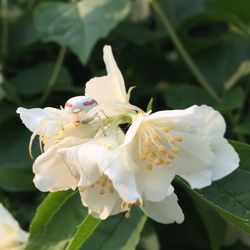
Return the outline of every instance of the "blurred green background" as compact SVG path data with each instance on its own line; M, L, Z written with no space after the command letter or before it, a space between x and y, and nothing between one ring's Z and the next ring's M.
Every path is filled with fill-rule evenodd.
M151 97L153 97L153 110L186 108L194 104L206 104L212 106L223 114L228 124L226 138L245 143L249 143L250 127L249 100L250 81L250 0L164 0L160 1L128 0L1 0L0 19L0 199L13 213L27 231L37 206L46 195L35 190L32 181L32 161L29 157L28 148L30 133L22 124L15 112L18 106L30 108L51 106L59 108L70 97L84 94L84 84L92 77L106 74L102 56L102 49L105 44L111 45L118 65L124 77L127 87L136 86L132 93L131 102L145 110ZM167 249L171 250L194 249L221 249L226 229L224 220L210 208L201 208L185 188L177 183L176 189L187 220L181 225L161 225L148 220L144 229L137 249ZM249 186L244 192L250 193L250 166L249 148L244 151L245 177L235 175L220 184L229 186L229 199L237 199L232 190L240 189L240 185ZM210 228L202 216L203 212L223 227L222 231L216 223ZM233 213L236 205L223 203L225 197L218 202L224 209ZM226 249L241 250L250 248L238 241ZM250 195L244 197L244 213L250 213ZM95 247L90 243L82 249L108 249L108 246L101 248ZM241 215L235 210L235 215L247 219L250 215ZM210 190L204 191L204 195L210 199ZM104 223L109 224L115 223L116 217ZM121 249L119 245L113 244L111 249ZM59 247L46 249L64 249ZM246 231L250 232L249 225Z

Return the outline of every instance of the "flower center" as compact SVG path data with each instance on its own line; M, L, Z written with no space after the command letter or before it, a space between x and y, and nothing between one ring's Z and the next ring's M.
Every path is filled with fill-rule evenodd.
M175 156L179 151L177 143L182 141L182 137L178 135L174 135L170 133L170 129L168 127L160 128L150 125L144 124L140 131L139 138L139 154L140 160L145 161L147 169L150 171L156 166L161 165L167 165L171 163Z

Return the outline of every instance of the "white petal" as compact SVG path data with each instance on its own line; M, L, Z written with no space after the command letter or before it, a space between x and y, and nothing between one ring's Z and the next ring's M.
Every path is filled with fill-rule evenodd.
M59 152L63 159L66 164L70 169L75 178L78 182L77 186L86 187L92 184L101 177L101 173L98 164L98 157L100 157L101 152L99 147L96 142L91 140L74 147L66 148L59 150Z
M135 138L136 134L138 131L142 123L146 118L147 116L148 118L148 115L142 114L138 114L136 118L130 126L125 136L124 145L128 144L129 143Z
M12 247L17 246L21 243L25 243L27 241L29 234L21 229L19 225L19 224L8 210L0 203L0 243L4 250L5 249L9 249Z
M169 127L167 128L172 129L184 131L193 131L201 127L204 123L204 119L201 112L197 111L197 106L195 105L191 107L183 110L175 110L161 111L151 114L147 119L147 121L150 121L155 123L164 127Z
M34 132L39 135L47 136L51 136L55 135L58 129L63 122L62 119L61 115L61 111L56 109L50 108L41 109L39 108L30 109L22 108L18 108L16 113L20 114L21 120L30 131Z
M182 132L179 131L175 133L183 137L182 141L177 144L179 151L175 156L172 162L172 165L178 175L190 175L208 168L208 167L214 159L214 155L209 146L206 140L196 133L192 133Z
M184 219L184 214L183 214L181 209L177 202L177 196L173 193L165 198L164 200L159 202L155 202L145 201L145 203L142 209L148 216L159 223L168 224L176 222L178 223L182 223Z
M44 192L48 191L52 192L70 189L70 188L74 189L76 187L77 183L76 179L74 178L66 164L64 162L61 156L58 152L58 150L67 147L71 146L79 142L74 138L66 138L62 142L50 147L47 151L40 155L35 161L33 165L33 172L35 173L34 182L35 186L40 190Z
M199 130L199 132L208 137L211 142L214 138L215 140L219 137L223 137L224 134L226 129L226 125L224 119L220 113L211 107L204 105L203 105L199 107L196 107L196 112L200 112L204 118L204 126L202 126Z
M211 147L215 155L215 159L214 159L209 167L209 169L212 173L212 180L217 180L229 174L235 170L239 165L240 160L238 155L235 151L233 147L228 143L226 139L222 138L220 139L218 138L213 144Z
M141 198L140 194L139 194L137 189L135 177L133 172L129 171L124 164L125 163L122 159L122 157L119 151L115 150L114 152L106 152L102 159L100 159L100 165L102 170L112 181L115 188L116 189L123 200L128 203L134 203L136 200Z
M151 171L147 170L146 166L141 166L142 170L137 174L136 178L141 191L143 194L144 199L152 201L160 201L164 199L168 194L169 196L169 192L173 192L173 188L171 185L171 183L174 178L175 172L173 168L164 166L155 166Z
M117 192L115 191L112 193L107 190L104 194L99 194L101 188L100 185L96 185L92 188L90 187L80 192L81 198L83 205L88 207L89 208L89 212L95 216L103 220L110 216L111 215L115 215L125 210L121 208L122 199L119 196Z
M126 92L123 78L119 69L114 59L111 48L110 46L105 46L104 49L104 60L107 70L107 76L93 78L89 81L86 84L85 94L91 97L96 100L98 104L109 102L121 102L125 103L126 101Z
M202 188L210 185L212 181L212 174L210 170L205 170L207 169L196 172L195 172L191 174L181 175L180 176L188 182L192 189L197 188L197 189L201 189Z

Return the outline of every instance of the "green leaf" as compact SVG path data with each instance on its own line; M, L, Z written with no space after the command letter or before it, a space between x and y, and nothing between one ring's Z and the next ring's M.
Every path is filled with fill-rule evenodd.
M224 88L225 83L234 73L239 67L242 61L248 60L248 56L250 52L250 45L248 41L243 39L242 38L232 34L227 34L218 44L200 52L200 53L194 56L195 60L205 76L213 88L217 90L217 92L221 92Z
M3 102L1 102L0 105L0 115L1 113L0 120L0 125L7 120L16 115L15 108L13 106Z
M146 221L146 217L139 208L132 208L131 215L127 220L124 216L124 214L114 216L102 222L102 223L91 237L89 238L81 249L82 250L97 250L95 249L104 250L111 250L109 249L116 250L131 250L135 249L139 241L140 235Z
M211 207L223 217L240 228L245 232L250 233L250 184L249 186L250 178L250 145L244 144L237 142L231 142L239 155L240 159L240 167L228 176L220 180L215 182L210 186L201 190L193 190L193 194L195 195L208 205ZM187 183L183 185L187 187Z
M33 175L30 170L26 169L24 165L24 168L17 167L16 164L12 165L7 164L9 165L6 166L2 165L0 167L0 188L1 188L8 191L19 192L34 190L34 185L32 181L33 177Z
M30 135L30 132L25 129L21 127L21 121L15 117L10 119L10 117L15 116L14 110L10 109L10 113L2 123L0 123L0 153L0 187L6 190L11 191L24 191L33 190L32 175L31 164L32 166L32 161L29 156L28 149L28 143Z
M199 87L194 86L186 84L182 84L178 85L174 85L170 85L166 90L165 95L166 104L172 108L186 108L196 104L197 105L207 104L212 106L215 105L215 101L202 89Z
M205 227L209 238L210 244L212 250L220 250L225 236L226 230L226 224L222 217L217 214L213 209L199 199L198 197L191 195L191 199L192 198L197 209L197 211L200 215ZM191 193L190 189L188 193Z
M76 233L75 234L71 239L68 245L66 250L79 250L84 243L91 235L95 230L101 222L101 220L97 219L90 215L89 214L79 226Z
M17 93L27 96L38 94L44 91L47 87L47 85L52 73L54 65L51 63L42 63L37 65L26 70L22 70L19 74L10 80L10 82L15 89ZM63 67L60 70L58 77L55 84L54 89L60 88L64 88L68 89L72 84L72 81L70 76L67 70Z
M235 88L225 92L223 97L222 102L217 105L216 108L223 112L233 110L239 108L243 105L245 96L243 88L239 87L237 87Z
M234 129L235 132L237 133L246 135L250 135L250 115L246 116L245 120L237 126Z
M87 213L81 203L79 195L77 192L69 191L59 192L49 194L41 204L38 209L31 224L30 231L30 237L27 245L25 249L28 250L33 250L37 249L42 250L64 250L77 228L77 227L87 215Z
M36 27L41 36L44 41L54 41L65 46L69 46L74 53L78 56L82 63L86 63L88 59L92 49L98 40L107 36L112 29L122 20L125 18L129 10L130 4L130 0L121 0L117 1L109 0L83 0L79 1L75 1L70 3L50 2L41 4L36 8L34 17Z

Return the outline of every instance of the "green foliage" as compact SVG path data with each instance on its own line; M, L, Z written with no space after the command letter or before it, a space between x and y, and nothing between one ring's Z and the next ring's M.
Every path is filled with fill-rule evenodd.
M232 174L218 181L212 183L212 185L208 187L201 190L193 191L193 195L197 197L211 207L216 211L223 217L235 224L244 231L250 234L250 206L249 199L250 187L248 184L250 180L250 160L249 156L250 152L250 146L248 145L236 142L232 142L241 159L240 166L239 168L235 170Z
M14 214L26 230L30 223L30 237L26 250L54 250L131 249L147 250L148 235L153 235L151 249L163 249L178 250L187 246L191 249L222 249L227 221L250 234L250 151L249 141L250 131L249 100L250 91L249 76L250 72L249 13L250 2L246 0L176 0L172 1L102 0L30 0L1 1L0 16L0 199ZM146 216L137 208L133 208L129 220L122 215L114 216L104 221L100 221L89 215L80 200L78 191L68 191L49 194L35 211L42 195L35 190L33 182L32 163L28 151L29 141L31 133L24 128L16 114L16 109L20 106L31 108L42 106L61 107L70 96L83 94L84 83L94 76L103 75L102 48L104 44L110 44L128 87L137 86L131 97L131 102L147 110L155 110L187 108L192 105L208 104L223 113L227 124L226 138L236 140L231 142L240 156L240 167L230 175L201 190L190 190L189 186L181 180L177 179L176 191L186 217L183 225L171 225L163 226L148 220L145 228ZM233 246L225 249L239 250L245 248L238 242ZM35 156L40 155L36 139L32 150ZM156 11L155 5L146 6L154 2L161 12ZM145 233L149 224L151 225L150 234Z
M55 41L62 45L69 46L72 50L79 58L84 63L86 63L92 49L99 39L107 36L110 31L125 17L129 9L130 0L120 0L115 2L111 0L83 0L81 1L74 1L71 3L50 2L39 5L35 12L35 25L44 41Z

